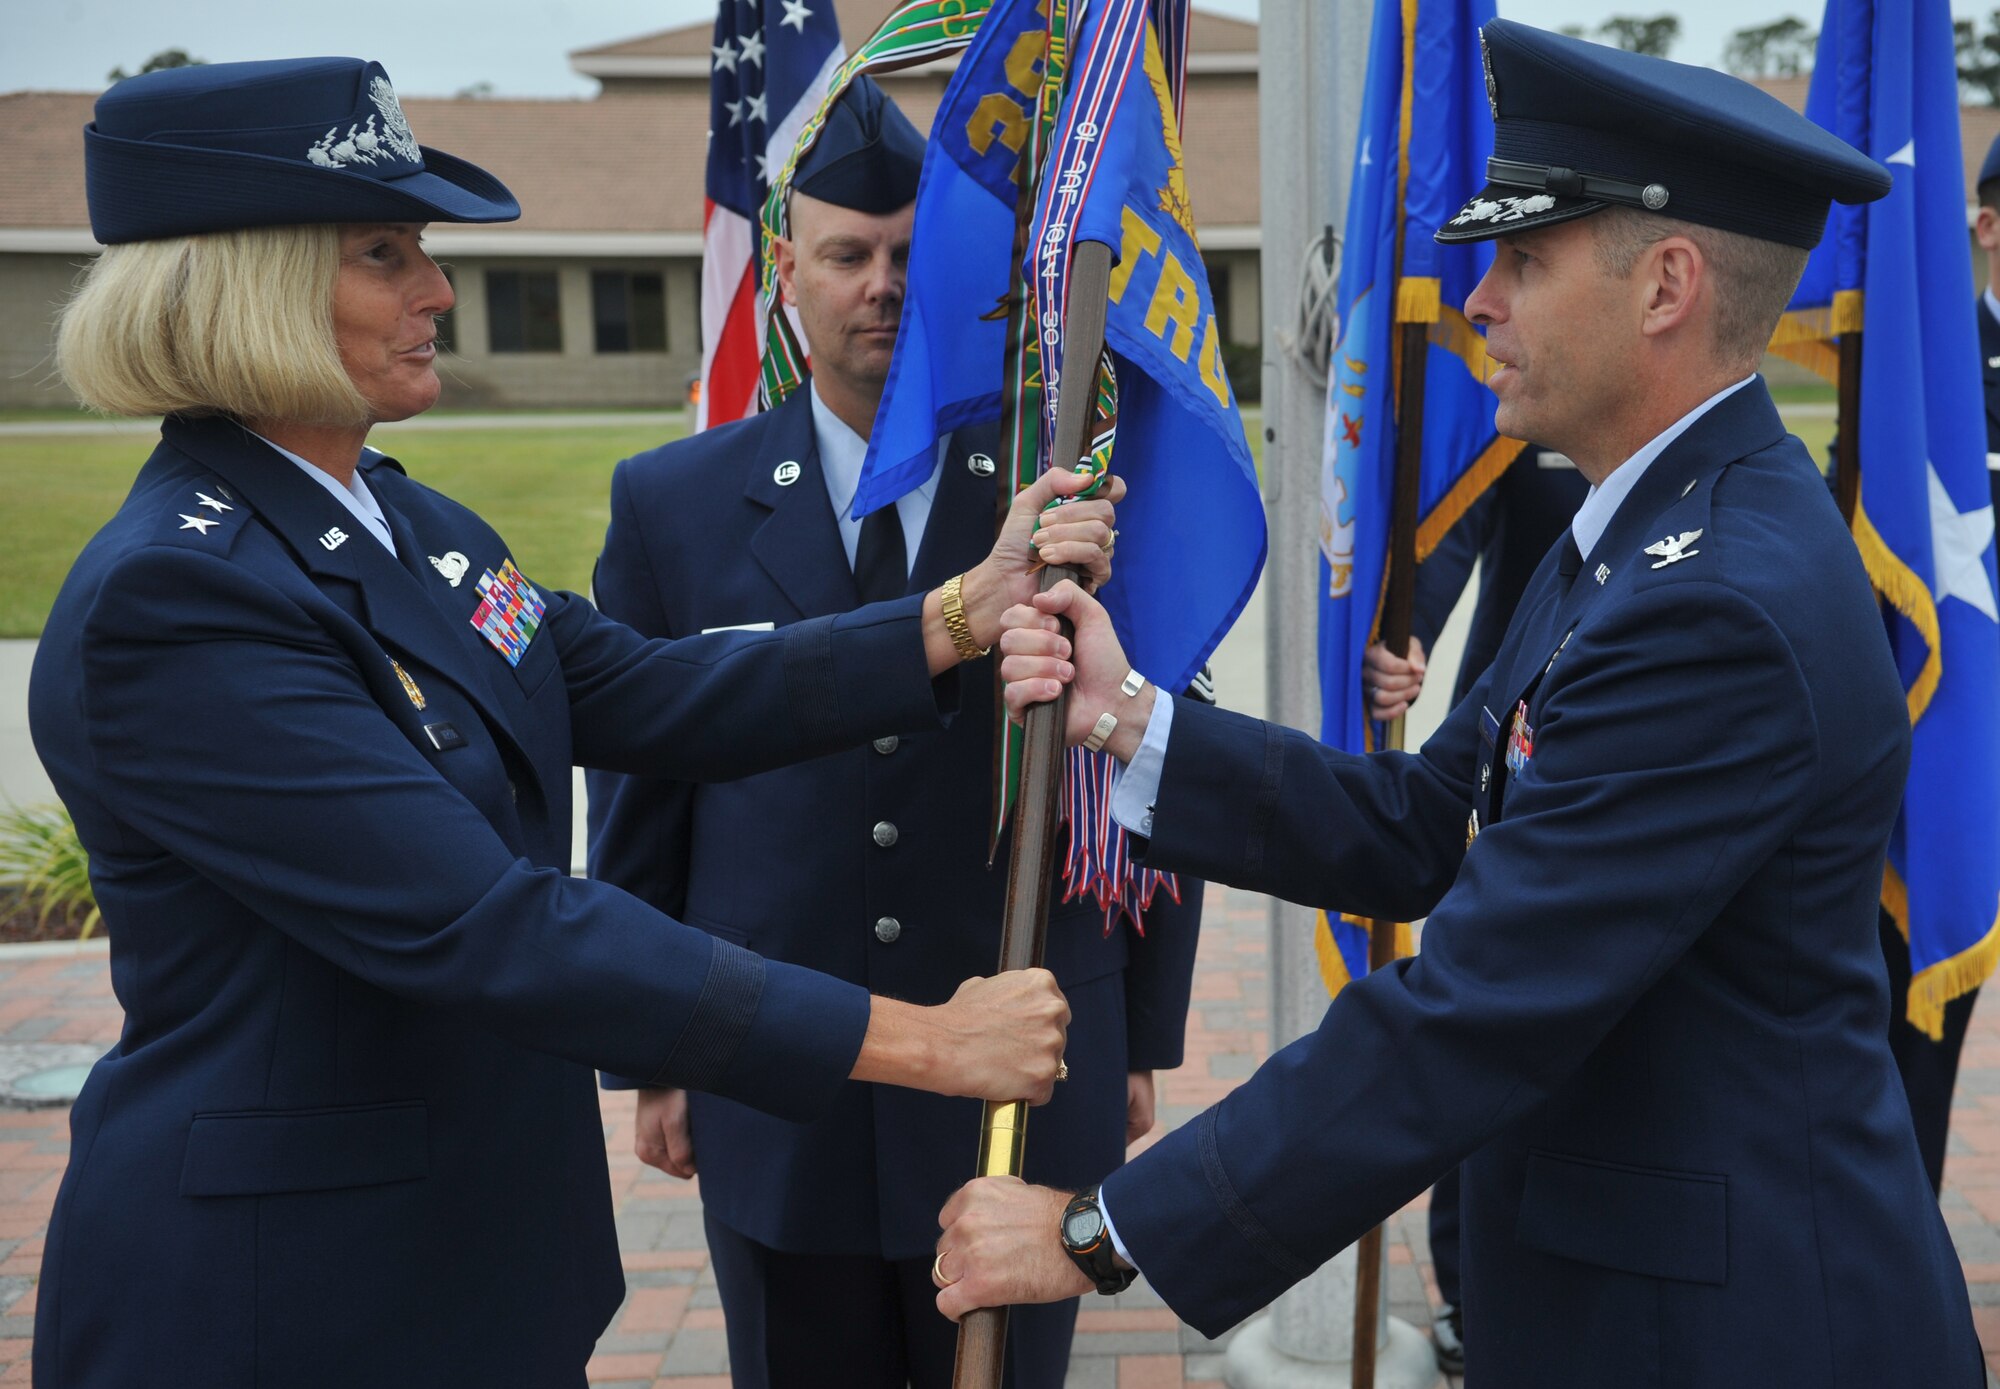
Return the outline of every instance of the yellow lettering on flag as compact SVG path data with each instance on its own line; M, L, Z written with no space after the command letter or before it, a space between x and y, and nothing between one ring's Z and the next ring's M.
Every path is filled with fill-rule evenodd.
M1207 316L1203 343L1199 359L1201 379L1224 409L1229 406L1229 391L1223 365L1219 332L1216 317L1212 313Z
M968 120L965 133L969 145L980 155L988 153L996 139L1008 149L1018 155L1026 143L1031 124L1028 115L1019 102L1002 93L994 92L983 97ZM1017 158L1012 176L1018 184L1021 176L1020 164Z
M1121 209L1121 242L1118 261L1109 280L1108 297L1112 303L1121 302L1132 276L1145 256L1160 251L1162 237L1129 205Z
M1145 321L1146 329L1165 340L1171 324L1173 331L1168 346L1178 360L1187 362L1194 343L1194 332L1200 313L1199 293L1194 283L1176 257L1168 252L1163 261L1159 281L1150 302Z

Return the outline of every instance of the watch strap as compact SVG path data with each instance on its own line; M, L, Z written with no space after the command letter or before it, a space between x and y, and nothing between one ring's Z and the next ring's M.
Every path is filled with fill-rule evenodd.
M1076 1194L1066 1206L1059 1223L1059 1237L1068 1256L1093 1282L1099 1295L1113 1295L1125 1291L1137 1278L1137 1270L1118 1267L1115 1250L1107 1222L1103 1222L1097 1187ZM1096 1210L1100 1219L1100 1233L1096 1241L1087 1248L1079 1248L1071 1244L1067 1236L1069 1217L1084 1210Z

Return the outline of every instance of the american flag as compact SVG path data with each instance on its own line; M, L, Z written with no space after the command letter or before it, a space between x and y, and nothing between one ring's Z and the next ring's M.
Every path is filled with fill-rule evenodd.
M782 168L802 125L816 109L844 55L832 0L720 0L712 50L710 131L706 177L701 315L703 347L697 430L739 419L754 410L764 329L757 293L758 214L773 176Z

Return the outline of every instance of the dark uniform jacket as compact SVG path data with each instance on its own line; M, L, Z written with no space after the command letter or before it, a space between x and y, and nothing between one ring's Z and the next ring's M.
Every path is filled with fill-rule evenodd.
M944 1001L965 978L995 971L1009 845L987 870L994 701L990 662L966 667L959 714L946 729L878 742L739 781L706 785L639 777L593 779L591 871L722 939L920 1004ZM855 607L858 598L817 455L810 398L803 391L780 409L627 459L613 477L611 521L594 594L605 612L650 635L682 636L725 625L773 622L780 629ZM717 1096L693 1096L691 1122L705 1209L740 1234L787 1252L930 1258L943 1201L973 1173L981 1111L978 1103L850 1083L823 1117L802 1125ZM1183 906L1157 895L1142 938L1089 903L1051 904L1046 959L1072 1005L1065 1080L1049 1104L1032 1110L1027 1147L1030 1178L1073 1187L1095 1183L1123 1159L1126 1071L1179 1065L1199 917L1199 884L1182 883ZM954 437L913 566L912 588L921 593L981 560L993 544L999 478L968 469L969 456L993 441ZM776 473L787 461L798 466L789 486Z
M1211 1336L1260 1307L1463 1159L1466 1340L1478 1389L1972 1388L1986 1382L1958 1259L1925 1177L1886 1039L1887 992L1876 934L1877 892L1909 756L1908 718L1865 574L1821 478L1757 382L1720 402L1652 462L1587 558L1559 545L1533 580L1491 670L1419 754L1343 755L1291 731L1181 702L1168 746L1150 860L1328 908L1402 920L1429 914L1422 953L1344 989L1316 1032L1285 1048L1233 1095L1108 1179L1105 1200L1135 1261L1173 1309Z
M584 1362L623 1294L592 1066L720 1092L797 1120L833 1105L867 1026L867 994L668 921L630 895L569 876L572 763L700 777L735 774L938 721L938 690L925 671L917 599L759 637L649 644L571 595L550 592L541 626L513 666L472 626L482 572L502 570L508 548L479 518L377 457L365 468L401 552L393 558L324 487L234 423L170 419L123 507L79 556L55 604L35 665L29 708L36 745L88 848L125 1024L120 1044L95 1067L72 1113L73 1150L49 1228L36 1316L35 1383L46 1386L582 1385ZM457 585L430 561L468 561Z

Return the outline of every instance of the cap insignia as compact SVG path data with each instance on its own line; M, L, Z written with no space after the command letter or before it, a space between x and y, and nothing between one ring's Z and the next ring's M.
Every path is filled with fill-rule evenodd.
M421 152L394 90L386 78L378 76L370 84L369 95L378 112L359 125L351 124L345 137L341 136L336 125L308 149L306 156L310 162L323 167L344 168L353 165L370 165L397 158L414 163L421 163ZM377 130L378 116L382 129Z
M1493 118L1497 122L1500 118L1497 81L1494 74L1490 51L1483 32L1481 38L1481 55L1485 86Z
M1448 225L1455 226L1476 222L1495 223L1518 221L1528 216L1549 210L1556 206L1556 199L1547 193L1519 196L1505 196L1495 199L1476 198L1457 214Z
M1657 212L1667 205L1669 198L1668 190L1661 184L1649 184L1642 190L1641 197L1646 209Z

